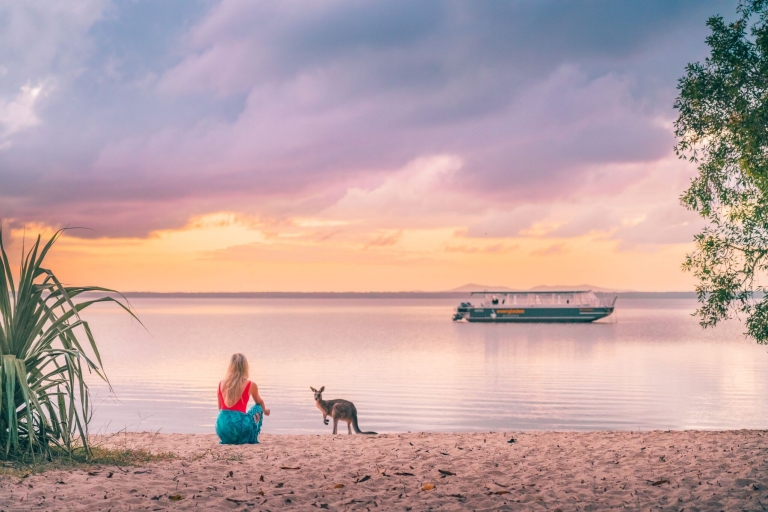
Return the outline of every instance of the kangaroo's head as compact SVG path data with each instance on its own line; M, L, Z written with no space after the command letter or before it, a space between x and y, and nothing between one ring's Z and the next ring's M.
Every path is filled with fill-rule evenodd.
M314 389L316 388L310 387L310 388L314 393L314 399L317 401L322 400L322 393L325 389L323 385L320 389L321 390Z

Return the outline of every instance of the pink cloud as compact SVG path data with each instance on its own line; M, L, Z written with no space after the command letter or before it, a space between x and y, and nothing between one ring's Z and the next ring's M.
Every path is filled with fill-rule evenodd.
M357 226L322 230L316 236L336 238L352 230L393 233L413 227L457 229L468 237L515 238L538 222L555 219L558 226L544 236L566 238L596 231L636 243L653 238L668 217L653 217L631 228L621 224L622 205L594 206L623 195L648 178L654 165L671 154L671 96L675 78L653 74L658 83L647 81L647 71L665 63L671 68L690 58L686 52L669 56L666 43L655 36L669 32L666 15L682 21L675 30L686 30L692 12L682 14L668 4L645 7L646 18L623 17L635 7L611 7L626 30L613 46L605 27L584 14L595 6L585 4L562 19L560 11L534 5L460 5L449 2L252 2L228 0L215 3L163 49L148 45L131 77L130 52L109 54L121 41L97 24L106 11L100 2L84 3L82 16L67 18L67 33L31 46L9 45L24 63L16 67L65 77L55 108L41 109L39 124L14 136L14 148L0 154L0 217L58 225L81 224L96 229L81 236L144 237L157 230L184 227L193 217L228 210L247 217L287 222L301 216L355 220ZM530 21L540 8L562 31L554 36ZM676 224L655 239L665 244L688 235L690 228ZM635 210L659 209L649 195L634 194ZM582 20L577 31L565 30L575 19ZM75 47L62 51L68 33ZM119 5L109 12L121 23ZM567 204L572 206L572 217L562 218Z

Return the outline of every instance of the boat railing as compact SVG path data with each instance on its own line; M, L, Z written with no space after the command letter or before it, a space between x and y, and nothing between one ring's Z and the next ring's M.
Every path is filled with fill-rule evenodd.
M551 293L531 294L533 293L519 294L512 293L506 294L494 294L487 297L476 306L483 308L504 306L511 307L527 307L531 308L544 307L562 307L613 308L617 299L617 295L602 296L598 296L591 292L577 292L562 296L556 293ZM462 306L472 306L469 302L467 303L462 303Z

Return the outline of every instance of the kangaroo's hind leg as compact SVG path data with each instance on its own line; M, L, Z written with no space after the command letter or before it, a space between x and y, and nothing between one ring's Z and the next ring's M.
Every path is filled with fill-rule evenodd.
M337 433L337 427L339 419L341 415L338 407L338 403L331 408L330 414L333 420L333 434L336 435Z
M337 427L339 419L338 416L338 412L336 407L335 404L331 410L330 415L333 420L333 434L336 435L337 433Z
M352 434L351 423L352 422L347 421L348 431L348 435L350 435Z

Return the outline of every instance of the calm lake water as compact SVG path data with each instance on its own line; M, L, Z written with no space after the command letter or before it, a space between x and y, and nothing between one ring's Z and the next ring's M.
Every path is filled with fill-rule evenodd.
M147 330L115 308L92 309L87 316L96 334L114 394L102 383L90 378L95 398L93 431L146 430L187 433L212 433L217 411L216 389L232 352L244 352L251 362L251 374L273 415L265 419L265 433L329 433L331 427L323 425L309 387L326 386L325 398L347 398L357 405L361 429L381 432L510 430L697 429L768 428L768 348L744 339L742 323L732 322L704 331L689 314L696 308L693 300L618 300L615 318L592 324L550 324L492 325L452 323L453 300L231 299L146 299L132 301Z

